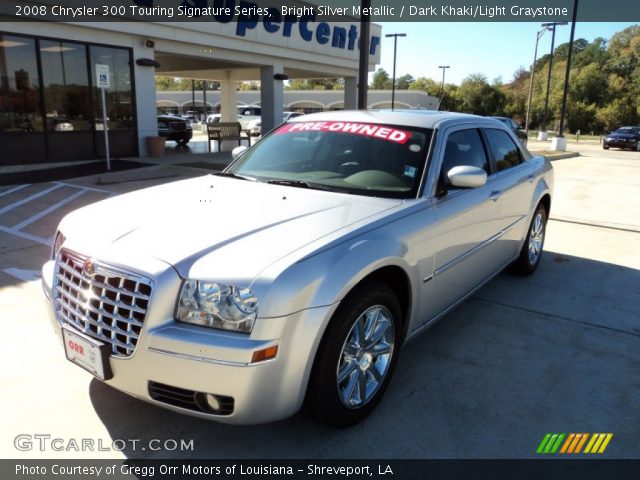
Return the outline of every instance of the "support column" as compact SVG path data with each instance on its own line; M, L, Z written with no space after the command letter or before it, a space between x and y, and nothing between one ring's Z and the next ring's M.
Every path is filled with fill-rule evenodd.
M220 81L220 106L221 122L237 122L237 92L238 82L229 79ZM238 146L237 141L233 140L222 140L220 147L220 151L229 151ZM214 148L214 142L212 142L212 148Z
M141 66L134 63L134 67L133 71L135 80L136 92L136 116L138 136L138 152L139 156L148 156L148 151L146 141L146 137L158 135L157 122L157 110L155 76L155 68L147 66ZM133 58L154 58L154 49L145 47L144 38L137 38L134 47Z
M357 77L345 77L344 82L344 97L343 101L345 110L355 110L357 107Z
M222 80L220 83L220 89L221 93L220 104L221 122L232 122L237 121L237 90L238 82L231 80Z
M260 95L261 103L261 129L264 134L283 122L283 105L284 101L283 84L283 80L275 80L274 75L283 73L283 64L276 64L271 66L265 66L261 67L261 91Z

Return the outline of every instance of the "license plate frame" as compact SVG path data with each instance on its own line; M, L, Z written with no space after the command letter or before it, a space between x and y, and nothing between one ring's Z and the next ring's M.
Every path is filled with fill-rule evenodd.
M100 380L104 381L112 378L113 374L110 367L109 359L111 351L111 346L105 343L96 340L74 329L62 325L62 332L65 354L67 360L79 366L93 375Z

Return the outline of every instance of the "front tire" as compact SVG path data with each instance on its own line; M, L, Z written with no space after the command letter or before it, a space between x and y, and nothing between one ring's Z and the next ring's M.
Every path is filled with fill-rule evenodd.
M372 282L357 287L342 303L329 324L318 349L309 384L306 401L309 412L320 422L337 427L346 427L360 422L372 412L381 399L388 385L396 365L402 338L400 304L393 290L384 283Z
M542 256L544 242L546 235L546 226L548 215L544 205L539 204L535 211L524 243L519 256L512 264L510 270L515 273L522 275L532 275L536 270Z

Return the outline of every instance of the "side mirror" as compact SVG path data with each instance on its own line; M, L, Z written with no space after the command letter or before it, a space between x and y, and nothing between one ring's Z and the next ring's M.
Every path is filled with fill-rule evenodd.
M233 149L231 153L233 160L235 160L243 154L248 148L245 146L238 146Z
M478 167L466 165L454 167L447 172L447 176L452 186L464 188L476 188L485 185L487 180L487 175L486 171Z

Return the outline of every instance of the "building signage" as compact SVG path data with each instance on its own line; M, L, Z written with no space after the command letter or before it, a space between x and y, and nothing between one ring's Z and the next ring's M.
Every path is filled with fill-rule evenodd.
M241 0L237 4L235 0L185 0L176 7L154 6L153 0L132 0L135 6L131 6L134 17L149 17L184 20L192 19L216 21L222 23L236 22L235 34L240 37L245 37L248 32L260 29L269 34L291 37L294 30L298 30L302 40L339 49L353 50L357 48L358 32L358 25L352 24L348 26L331 22L316 22L317 15L322 12L316 7L265 7L249 1ZM375 55L381 39L375 35L370 38L369 55Z

